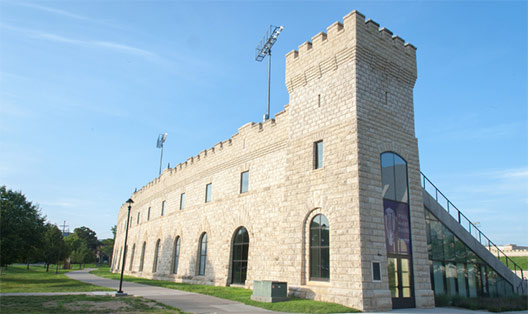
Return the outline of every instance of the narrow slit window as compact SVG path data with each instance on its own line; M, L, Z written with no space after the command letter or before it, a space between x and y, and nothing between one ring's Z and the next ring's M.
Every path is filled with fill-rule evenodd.
M323 140L314 143L314 169L319 169L323 167Z
M165 207L165 203L167 202L163 201L162 203L161 210L161 216L164 216Z
M206 185L205 198L205 203L207 203L211 201L212 185L212 183L210 183Z
M184 209L185 205L185 193L181 193L180 198L180 205L179 209L182 210Z
M243 193L248 192L249 182L249 171L246 171L241 173L241 180L240 189L240 193Z

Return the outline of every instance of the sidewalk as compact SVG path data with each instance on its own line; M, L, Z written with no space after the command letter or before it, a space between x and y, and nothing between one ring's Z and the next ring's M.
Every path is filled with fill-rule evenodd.
M238 302L190 292L147 285L123 281L123 291L130 295L145 297L167 305L173 306L185 312L200 313L277 313L271 311L246 305ZM65 273L69 278L89 283L94 285L118 289L119 285L119 281L96 276L88 273L93 269L84 269L84 270Z

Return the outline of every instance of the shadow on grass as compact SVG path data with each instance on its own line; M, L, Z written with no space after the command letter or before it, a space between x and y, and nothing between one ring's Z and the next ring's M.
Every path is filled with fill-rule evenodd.
M153 280L142 278L128 276L124 276L125 281L185 291L207 295L239 302L248 305L262 308L274 311L296 313L344 313L359 312L358 310L338 304L297 298L289 298L288 302L269 303L259 302L251 300L252 290L241 288L181 283L178 283L169 281ZM119 279L120 274L116 273L110 273L108 268L101 268L89 273L110 279Z

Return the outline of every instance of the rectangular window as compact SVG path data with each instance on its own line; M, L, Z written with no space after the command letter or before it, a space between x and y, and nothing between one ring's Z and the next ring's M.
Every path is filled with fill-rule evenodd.
M147 217L147 222L150 218L150 215L151 207L148 208Z
M314 143L314 169L319 169L323 167L323 140Z
M206 185L205 198L205 203L207 203L211 201L212 185L212 183L210 183Z
M381 281L381 271L380 262L372 262L372 277L373 281Z
M249 171L246 171L241 173L241 180L240 189L240 193L243 193L248 192L249 180Z
M138 211L137 220L137 224L139 224L140 220L140 214Z
M162 201L161 212L161 216L164 216L165 205L165 201Z
M184 209L185 203L185 193L181 193L180 198L180 205L179 209L182 210Z

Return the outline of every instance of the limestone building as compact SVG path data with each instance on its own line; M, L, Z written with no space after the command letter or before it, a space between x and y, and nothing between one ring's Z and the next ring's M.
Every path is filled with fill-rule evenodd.
M118 272L125 257L125 273L129 275L181 282L252 287L254 280L287 281L290 295L342 304L366 311L406 307L434 307L434 294L496 295L512 293L517 287L517 279L452 218L422 187L417 142L414 128L413 89L417 76L415 47L357 12L353 11L314 37L286 55L286 85L291 99L283 111L263 123L249 123L238 129L238 133L163 173L131 196L134 201L128 225L128 248L124 254L124 240L127 223L127 204L122 205L118 215L113 270Z

